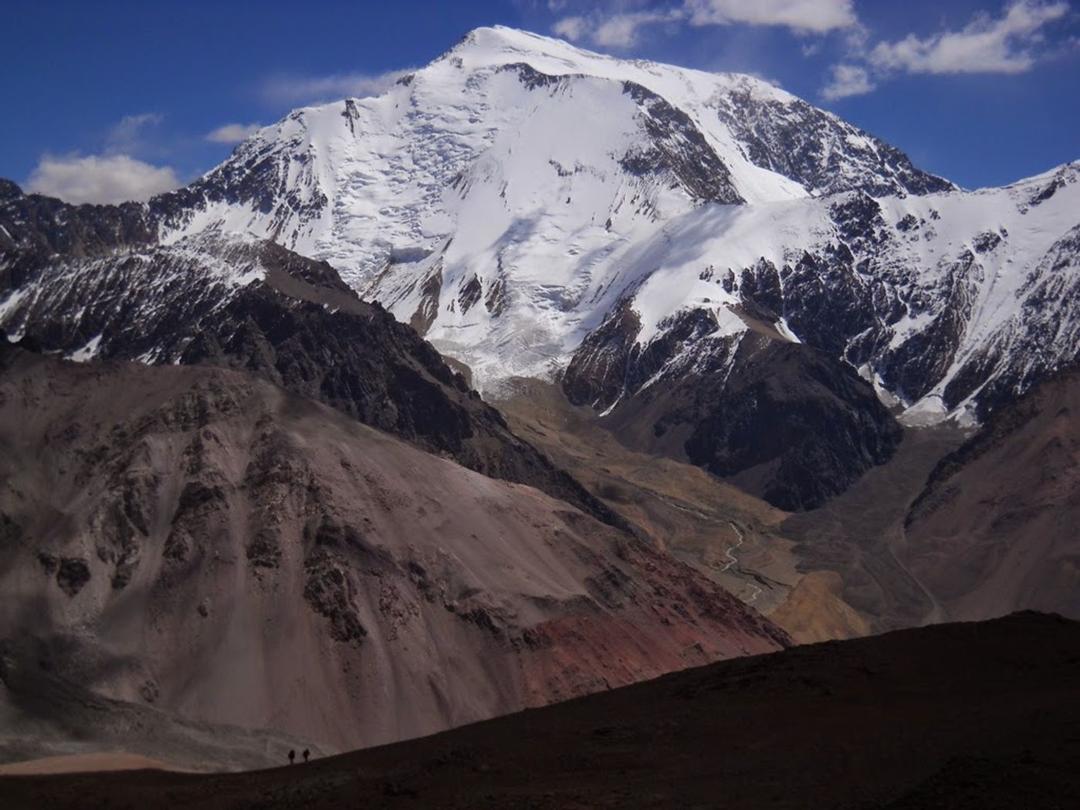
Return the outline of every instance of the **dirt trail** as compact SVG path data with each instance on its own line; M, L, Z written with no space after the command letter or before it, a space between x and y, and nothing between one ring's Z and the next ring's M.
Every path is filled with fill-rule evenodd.
M729 561L720 571L727 572L734 566L740 562L734 552L745 543L745 536L735 523L729 521L729 524L738 537L737 543L725 549L725 554ZM747 583L751 590L749 597L740 597L748 604L754 604L762 592L764 590L748 578ZM757 576L752 572L745 571L740 567L736 569L739 574L749 577Z

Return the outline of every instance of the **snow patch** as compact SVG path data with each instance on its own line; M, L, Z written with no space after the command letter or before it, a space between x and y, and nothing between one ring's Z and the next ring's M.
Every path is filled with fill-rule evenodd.
M85 362L91 360L97 355L98 349L103 336L99 334L78 349L69 353L65 358L77 362Z

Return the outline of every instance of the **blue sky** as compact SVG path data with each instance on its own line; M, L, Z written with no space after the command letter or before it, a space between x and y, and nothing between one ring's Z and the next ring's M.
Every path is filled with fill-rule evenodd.
M77 201L139 197L190 180L224 158L249 125L268 123L306 103L377 91L387 72L426 64L473 27L498 23L573 39L585 48L713 70L743 71L760 75L888 140L910 154L917 164L968 187L1006 183L1080 157L1080 9L1070 0L685 0L608 0L492 0L365 2L125 2L64 2L4 0L4 39L7 68L0 77L4 124L0 132L0 176Z

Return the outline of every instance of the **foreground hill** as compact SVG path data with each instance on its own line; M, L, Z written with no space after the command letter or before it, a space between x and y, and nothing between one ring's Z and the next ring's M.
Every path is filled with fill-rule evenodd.
M1016 808L1075 807L1080 793L1080 624L1052 616L1027 613L978 624L942 625L856 640L794 648L778 654L730 661L542 709L509 716L424 739L268 771L218 776L193 776L152 772L0 779L0 794L7 807L85 807L106 800L114 806L258 808L370 806L445 808L494 807L566 808L687 807Z
M535 489L487 478L249 374L210 367L72 363L1 345L0 356L0 700L7 719L0 733L27 738L58 730L59 738L91 738L106 720L85 715L81 692L173 713L191 721L273 729L335 749L389 742L727 657L776 650L787 636L701 574L643 542ZM68 702L40 697L64 695L56 679L71 685ZM132 740L146 723L133 713Z

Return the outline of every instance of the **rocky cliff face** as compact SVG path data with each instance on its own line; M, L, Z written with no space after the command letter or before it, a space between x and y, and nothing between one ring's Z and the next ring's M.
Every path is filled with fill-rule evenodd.
M717 102L717 116L732 132L748 159L756 165L797 181L814 194L827 195L857 190L876 196L919 194L954 190L953 183L916 168L907 156L897 148L800 99L789 97L764 98L747 82L745 87L731 91Z
M693 569L535 489L491 480L360 424L342 413L246 373L202 366L148 366L115 362L77 364L0 346L0 641L5 667L22 673L5 694L10 711L48 715L48 706L34 699L32 671L47 666L47 680L76 684L101 698L145 706L199 721L278 729L332 747L360 746L401 739L731 656L773 650L786 643L785 635Z
M667 325L662 337L641 348L637 319L628 306L584 343L565 373L561 384L572 402L606 410L602 422L633 447L686 460L733 481L776 506L790 510L810 509L843 490L869 467L887 461L899 442L900 428L868 384L849 367L818 350L789 341L745 315L758 330L718 337L716 317L708 310L686 311Z
M34 195L25 195L15 183L0 178L0 281L5 297L31 279L40 269L57 256L82 257L96 255L122 246L148 244L156 239L156 227L145 206L133 202L119 206L69 205L57 199Z

